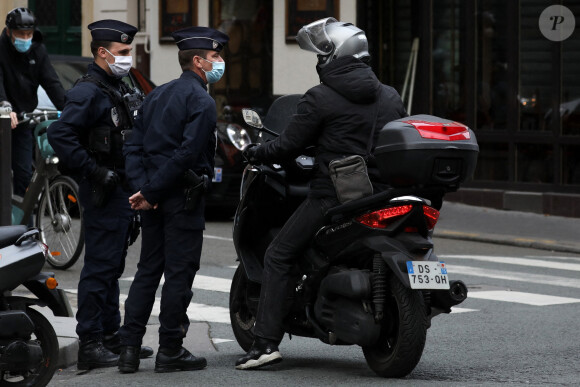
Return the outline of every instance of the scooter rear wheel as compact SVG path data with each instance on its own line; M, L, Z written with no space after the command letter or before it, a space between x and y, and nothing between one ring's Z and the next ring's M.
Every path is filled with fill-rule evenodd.
M240 263L234 275L231 286L230 292L229 305L230 319L235 338L243 350L247 352L253 343L254 339L253 327L256 319L249 307L247 303L247 299L249 288L248 286L249 282L247 278L243 264Z
M54 329L48 320L40 312L27 307L26 312L34 324L35 329L30 340L37 341L42 349L43 358L41 362L35 367L26 371L17 373L3 373L0 381L0 385L14 387L44 387L49 383L56 371L59 353L59 343Z
M376 346L370 347L363 347L363 352L368 365L378 376L395 378L407 376L416 367L422 355L426 339L427 325L427 317L422 294L418 291L407 288L394 276L390 276L389 280L391 293L386 302L382 329L380 338Z

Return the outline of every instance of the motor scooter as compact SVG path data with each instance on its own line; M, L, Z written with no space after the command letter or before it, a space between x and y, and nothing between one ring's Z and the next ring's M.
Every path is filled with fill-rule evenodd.
M48 319L36 309L46 307L50 308L55 316L73 317L72 310L64 291L57 288L58 284L53 273L41 271L49 254L49 248L38 240L39 229L29 229L23 225L0 227L0 386L45 386L51 380L58 365L59 345L55 331ZM19 295L11 292L21 285L28 289L31 295Z
M450 313L452 307L465 301L468 287L460 280L454 279L446 264L438 259L434 251L432 235L439 216L440 204L445 193L454 190L473 173L478 150L473 132L464 125L436 117L422 115L409 117L389 123L381 129L374 155L383 180L389 184L384 191L331 208L327 213L325 225L319 230L295 267L295 285L288 300L279 300L288 304L288 312L284 320L285 331L290 335L316 338L329 345L360 345L370 368L381 377L404 377L414 369L421 358L432 318L441 313ZM229 304L232 328L237 341L245 352L249 350L254 338L253 329L259 301L264 254L269 244L308 193L308 182L315 165L313 155L303 155L284 164L258 165L248 164L244 172L240 191L241 199L234 219L233 238L239 264L232 281ZM262 131L264 137L277 135L295 110L297 96L284 96L274 102L263 122L256 112L249 110L243 112L246 123Z

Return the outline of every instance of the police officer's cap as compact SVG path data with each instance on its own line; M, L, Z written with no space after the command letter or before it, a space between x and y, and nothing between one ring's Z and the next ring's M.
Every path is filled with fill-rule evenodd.
M219 52L223 49L224 45L228 42L229 38L226 34L212 28L196 26L197 27L190 27L178 30L172 33L172 36L180 50L200 49L211 50Z
M134 36L138 30L137 28L129 24L115 20L107 19L94 22L88 25L88 29L90 30L93 41L108 41L129 44L133 41Z

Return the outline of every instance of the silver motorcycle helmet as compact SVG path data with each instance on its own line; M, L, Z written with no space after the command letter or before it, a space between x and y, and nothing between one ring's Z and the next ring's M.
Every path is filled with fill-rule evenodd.
M300 48L317 54L319 67L324 67L333 60L345 56L353 56L363 61L367 61L371 58L368 49L368 43L365 32L350 23L341 22L331 17L319 20L302 27L297 34L296 39Z

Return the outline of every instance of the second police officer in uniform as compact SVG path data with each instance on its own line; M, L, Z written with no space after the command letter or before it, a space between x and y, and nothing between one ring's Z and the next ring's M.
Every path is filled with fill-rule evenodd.
M179 49L178 59L183 72L179 78L158 87L147 96L136 118L132 136L124 145L128 178L135 192L129 199L133 208L142 210L142 245L138 269L126 300L124 324L119 331L124 346L119 361L119 370L125 374L138 371L140 348L162 274L166 278L162 288L158 352L155 363L155 372L188 371L206 367L206 359L194 356L181 345L190 325L187 310L193 295L191 290L194 278L199 267L205 225L203 191L195 188L205 186L213 173L216 142L217 115L215 102L206 90L207 84L218 82L225 70L225 62L219 54L229 38L222 32L207 27L191 27L176 31L172 35Z
M64 166L77 172L80 178L79 197L83 208L85 232L85 258L78 285L77 333L80 341L77 369L89 369L117 365L120 342L117 333L121 320L119 306L119 285L118 280L123 273L134 213L128 202L129 192L126 184L122 144L132 125L133 114L139 106L142 98L140 93L132 90L122 81L122 77L128 74L132 65L131 43L137 30L134 26L115 20L101 20L88 25L92 35L91 50L95 61L89 65L87 74L66 94L66 103L60 119L51 125L48 131L49 140ZM150 347L143 347L140 356L150 356L154 353Z

